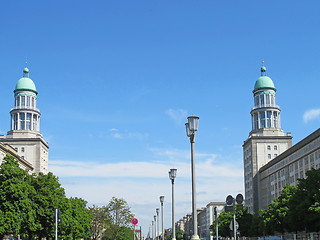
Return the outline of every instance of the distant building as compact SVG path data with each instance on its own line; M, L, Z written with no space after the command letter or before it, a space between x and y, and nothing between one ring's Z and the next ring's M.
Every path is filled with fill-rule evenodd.
M203 239L213 240L213 236L211 236L210 227L212 224L214 220L214 208L217 207L218 216L222 211L224 211L226 203L224 202L210 202L210 203L206 205L207 206L200 209L197 209L197 213L198 233L200 238ZM177 231L181 230L182 231L186 234L187 239L191 238L193 234L193 223L192 214L187 214L187 215L178 221L177 221L175 226Z
M36 90L35 84L29 77L29 69L24 67L23 76L17 83L14 92L14 108L12 108L10 112L11 118L11 130L7 133L6 137L0 137L0 142L3 144L9 144L14 149L20 157L28 162L32 165L32 172L37 173L41 172L47 175L48 171L48 151L49 147L47 142L43 138L40 132L40 112L36 105L38 92Z

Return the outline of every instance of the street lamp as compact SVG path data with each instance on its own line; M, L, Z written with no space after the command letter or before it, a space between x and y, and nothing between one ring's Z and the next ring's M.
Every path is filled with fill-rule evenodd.
M154 215L154 238L152 239L156 239L157 237L156 224L157 222L156 215Z
M154 240L154 221L152 221L152 239ZM155 216L154 215L154 217L155 217Z
M192 208L193 228L193 234L191 239L194 240L198 240L199 238L198 234L197 221L196 197L196 191L195 172L194 151L195 136L195 132L199 129L198 128L199 117L195 116L189 116L188 119L188 123L185 124L187 136L190 138L191 148L191 163L192 183Z
M158 239L159 235L159 208L156 208L157 220L157 228L156 235L156 239Z
M163 214L164 216L163 210L164 196L160 196L161 210L161 214L162 228L162 240L164 240L164 229L163 218Z
M176 240L175 235L175 229L174 212L174 180L176 176L177 169L170 169L169 174L169 179L171 180L172 184L172 240Z

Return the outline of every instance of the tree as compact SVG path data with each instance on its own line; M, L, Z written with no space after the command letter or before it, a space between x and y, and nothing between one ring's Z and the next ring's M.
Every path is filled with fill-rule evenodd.
M127 203L124 199L119 199L115 197L112 197L112 198L106 207L108 214L110 218L110 222L108 225L104 234L104 236L111 240L120 240L124 239L127 230L129 227L130 229L131 221L134 216L131 212L130 208Z
M178 230L176 233L176 240L183 240L183 238L184 232L182 230Z
M226 237L230 236L230 232L229 225L230 223L233 219L233 213L231 212L227 212L223 211L223 213L222 211L218 217L218 224L219 236ZM210 227L211 232L214 233L216 232L216 225L215 220L212 225Z
M290 230L290 225L288 221L289 202L295 194L297 187L288 185L286 185L283 189L279 197L275 198L273 202L269 204L269 206L268 210L264 213L264 217L266 218L266 228L271 230L273 234L276 230L278 232L283 233L286 231Z
M40 239L45 237L48 238L53 238L55 234L55 230L54 213L56 208L60 209L63 218L66 206L64 205L66 197L65 192L58 180L59 179L50 172L47 174L39 173L39 176L33 175L31 183L35 189L37 194L32 197L33 202L36 203L37 221L41 224L41 228L36 231L36 234Z
M91 229L92 238L93 240L97 240L100 239L103 233L104 229L106 229L108 224L109 222L110 224L110 218L108 214L107 208L105 206L99 207L94 205L91 207L89 207L89 211L92 216Z
M0 218L2 223L0 229L0 236L1 240L4 235L10 235L27 234L28 230L35 231L40 227L36 220L36 216L35 205L31 199L30 196L35 194L35 191L30 184L31 178L27 171L20 168L18 163L13 156L6 155L3 160L0 170Z
M290 200L289 205L290 205L289 212L289 220L293 231L305 230L310 231L318 231L320 228L320 169L312 169L306 173L307 177L306 179L299 179L295 196Z
M65 200L65 205L64 209L63 214L61 214L62 219L60 235L60 238L71 239L91 239L91 226L92 216L89 211L86 207L87 202L80 198L70 198Z

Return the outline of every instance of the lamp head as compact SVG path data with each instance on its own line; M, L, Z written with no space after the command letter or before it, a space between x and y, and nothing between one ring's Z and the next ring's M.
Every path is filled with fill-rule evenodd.
M193 133L197 131L198 129L199 117L197 116L189 116L188 119L189 130Z
M158 216L159 213L159 208L156 208L156 212Z
M164 201L164 196L160 196L160 201L162 205Z
M177 169L170 169L169 174L169 178L170 180L174 180L174 179L176 176Z

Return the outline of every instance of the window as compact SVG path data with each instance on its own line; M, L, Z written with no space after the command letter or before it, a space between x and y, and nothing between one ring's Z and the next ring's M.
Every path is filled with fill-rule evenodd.
M277 157L277 154L274 154L274 157Z
M30 107L30 96L27 96L27 100L26 104L27 102L26 106L29 107Z
M271 146L269 144L267 147L267 150L271 150Z
M14 148L17 153L18 149L18 148L16 147Z
M260 98L260 105L263 106L264 106L264 95L261 95Z
M258 129L258 115L256 114L254 114L254 129Z
M272 112L271 111L267 111L267 127L270 128L271 128L271 120Z
M24 159L24 156L21 156L22 159Z
M25 96L21 96L21 107L25 107Z
M277 145L274 145L274 150L277 150Z
M33 115L33 129L31 130L37 131L38 130L37 127L37 116L35 115Z
M271 159L271 154L268 154L268 159Z
M265 123L265 112L261 112L260 115L260 128L265 128L266 124Z
M273 115L274 119L274 127L276 128L280 127L278 125L278 113L276 112L273 113L274 117Z
M25 129L25 114L23 113L21 114L20 115L20 129L23 130Z
M254 100L255 102L255 106L258 107L259 105L259 96L255 96Z
M25 150L23 146L21 149L21 152L24 152Z
M273 106L275 103L275 96L273 95L271 95L271 105Z
M20 96L17 96L16 99L16 107L20 107Z
M16 130L18 129L18 115L16 114L14 114L14 125L13 129Z
M266 105L270 105L270 94L266 94Z
M35 103L34 99L35 101L34 97L31 97L31 107L34 108L35 106L34 107Z
M26 124L26 128L27 130L31 130L31 114L29 113L27 113Z

